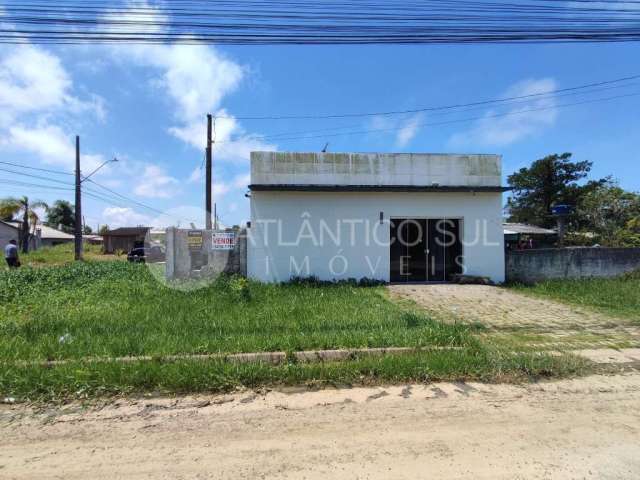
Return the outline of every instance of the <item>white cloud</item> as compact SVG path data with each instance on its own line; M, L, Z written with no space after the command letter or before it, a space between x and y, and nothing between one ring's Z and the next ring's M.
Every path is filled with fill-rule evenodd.
M215 122L215 142L213 148L214 159L232 162L248 162L251 151L271 151L276 149L275 145L262 141L259 136L251 136L242 127L226 110L221 109L214 114L225 118L217 118ZM206 121L204 112L201 117L183 126L170 128L170 133L192 146L203 151L206 145Z
M151 67L159 71L159 75L153 78L151 84L157 89L163 91L174 105L176 125L170 127L168 131L177 138L203 152L206 146L206 114L209 113L230 118L217 118L216 123L216 143L214 147L214 154L217 160L233 162L248 161L250 150L274 150L275 146L261 141L259 137L248 135L236 119L221 108L222 100L237 89L245 77L247 69L224 55L214 47L201 44L183 45L145 45L113 46L110 51L119 60L132 62L137 65ZM155 18L147 16L154 9L146 2L136 2L133 6L143 5L146 9L146 19L153 18L155 31L162 31L162 23L166 18L156 10ZM133 11L125 16L134 15Z
M17 45L0 49L0 109L2 113L0 117L0 127L16 120L20 115L33 112L40 113L50 112L93 113L99 118L104 118L105 112L104 100L96 95L91 95L88 100L83 100L71 95L72 81L58 57L39 47L28 45Z
M242 175L237 175L229 182L222 181L216 182L214 180L213 191L213 200L218 203L230 192L236 190L245 188L248 185L250 174L244 174ZM187 180L188 183L192 183L199 184L203 189L203 196L204 194L204 171L198 167L194 169Z
M591 9L620 9L629 10L640 9L640 5L636 0L630 1L626 1L620 0L615 2L607 1L609 2L590 2L588 6ZM569 6L577 8L585 8L584 2L580 1L570 1L566 2Z
M505 146L539 133L554 124L557 117L556 99L552 96L541 96L518 102L517 106L511 106L506 110L490 110L486 112L483 118L475 122L468 131L454 134L450 139L450 144L457 146L477 145L482 146ZM499 97L516 97L541 93L556 90L557 88L555 80L551 78L527 79L517 83L509 88ZM496 116L507 112L507 116Z
M75 169L75 137L63 131L59 126L44 124L30 128L20 125L10 127L6 132L6 136L0 143L2 147L36 154L43 163L62 166L69 171ZM82 170L86 173L98 167L105 160L101 155L89 154L81 154Z
M406 147L413 139L418 132L420 128L420 124L422 123L423 115L421 114L416 114L411 117L403 122L404 123L398 132L396 138L396 146L402 148Z
M187 180L188 183L201 183L202 179L204 178L203 169L199 167L196 167L191 173Z
M367 128L372 130L373 135L387 134L396 136L394 141L396 148L405 148L415 137L419 131L424 120L424 114L418 113L407 117L407 116L396 117L379 115L371 117Z
M58 126L57 121L70 115L86 117L88 113L102 120L106 114L104 100L96 95L88 95L86 100L72 95L73 87L72 79L57 56L40 47L30 45L0 46L0 149L34 154L44 163L62 166L69 170L73 169L75 164L75 135ZM82 153L83 171L88 171L98 166L103 160L102 156L89 153Z
M224 195L228 193L231 189L229 185L225 183L221 182L217 183L214 182L213 189L213 197L215 201L220 201Z
M22 112L38 110L62 106L67 98L67 93L72 83L67 73L62 66L60 60L55 56L39 48L27 44L15 47L4 47L5 54L0 61L0 107L16 112Z
M147 33L160 33L164 31L166 23L170 18L166 15L162 14L158 9L154 9L152 5L146 0L131 0L124 3L129 10L120 9L120 8L106 11L106 13L99 18L104 21L98 25L97 30L116 33L122 33L123 28L122 25L125 25L124 29L127 30L126 23L136 23L136 31ZM119 22L121 25L116 25L107 22Z
M177 179L167 174L164 169L156 165L146 164L139 182L134 188L134 193L142 197L155 198L171 198L179 192L177 186L179 183Z
M239 188L245 188L249 185L251 180L250 176L250 172L245 174L238 175L234 178L233 183L234 187Z
M136 212L136 211L131 208L125 207L106 207L102 213L102 223L106 223L111 228L115 228L127 226L136 226L140 225L145 226L149 226L151 221L150 217Z

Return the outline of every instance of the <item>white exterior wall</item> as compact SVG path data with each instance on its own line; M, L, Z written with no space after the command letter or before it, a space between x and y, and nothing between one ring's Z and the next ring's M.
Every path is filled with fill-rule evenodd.
M248 276L263 281L288 281L291 277L313 275L324 280L368 277L388 281L390 277L389 219L395 218L462 218L462 237L465 274L489 276L495 282L504 282L504 240L501 215L502 197L500 193L406 192L278 192L253 191L251 195L251 227L248 231ZM342 272L344 265L341 256L348 261L346 270ZM380 225L380 212L384 213L384 223ZM331 235L337 236L340 231L337 243Z

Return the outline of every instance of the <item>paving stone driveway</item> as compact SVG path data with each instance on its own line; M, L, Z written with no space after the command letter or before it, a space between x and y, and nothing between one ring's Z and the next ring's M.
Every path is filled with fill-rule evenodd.
M588 310L548 300L540 299L514 292L504 288L480 285L465 285L436 284L432 285L393 285L388 287L392 297L410 299L427 310L434 318L468 322L479 322L494 332L504 332L525 331L534 333L551 334L557 341L560 337L571 338L583 337L580 347L591 345L600 347L614 343L627 342L631 345L640 344L640 329L625 321Z

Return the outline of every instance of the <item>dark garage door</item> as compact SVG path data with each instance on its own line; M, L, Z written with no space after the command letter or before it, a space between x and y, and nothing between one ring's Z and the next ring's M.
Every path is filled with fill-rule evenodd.
M462 271L461 219L432 219L396 218L391 220L390 269L390 281L395 282L424 282L428 281L439 282L449 281L452 275Z

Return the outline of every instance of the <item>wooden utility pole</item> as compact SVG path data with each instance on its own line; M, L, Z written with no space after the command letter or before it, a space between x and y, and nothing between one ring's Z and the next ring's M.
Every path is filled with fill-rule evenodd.
M82 260L82 221L81 198L81 183L80 160L80 141L79 136L76 136L76 152L75 183L75 226L74 230L75 238L75 254L74 256L76 261Z
M211 231L212 227L212 115L207 113L207 135L206 158L206 182L205 191L206 229Z

